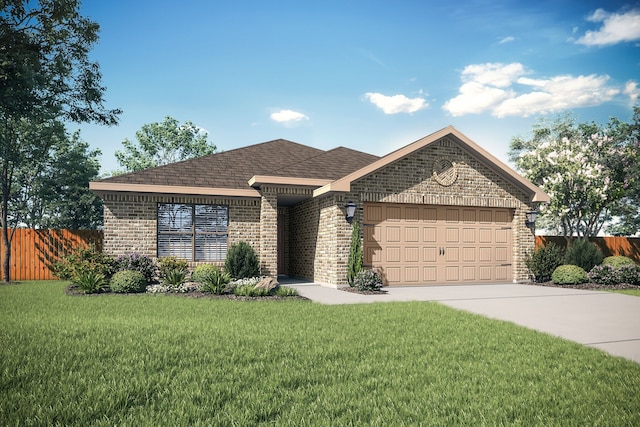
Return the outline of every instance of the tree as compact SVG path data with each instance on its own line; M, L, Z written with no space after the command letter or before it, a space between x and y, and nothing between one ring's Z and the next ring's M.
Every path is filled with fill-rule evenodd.
M619 142L620 148L624 153L619 162L611 165L612 169L620 171L624 177L623 185L625 189L625 195L613 213L617 220L607 231L614 235L631 236L637 234L640 230L640 106L636 105L632 119L630 123L622 122L615 118L610 119L607 129L607 133L613 136L615 140Z
M102 200L88 189L89 182L98 178L100 167L98 158L100 150L91 150L86 142L81 140L79 130L69 136L60 125L61 131L50 139L51 143L49 153L41 158L37 168L18 168L15 173L17 184L9 199L12 213L20 217L20 223L31 228L80 229L95 229L102 225ZM34 140L33 136L28 140Z
M628 186L626 171L619 166L627 163L629 154L625 142L620 140L620 134L608 128L604 128L594 123L577 124L572 115L558 116L554 121L539 120L534 126L532 139L527 140L516 137L511 140L510 158L525 176L551 196L551 203L541 207L540 223L542 227L554 229L569 240L574 236L588 237L597 235L618 211Z
M10 251L12 236L8 229L17 225L21 214L9 212L9 201L17 185L23 184L16 180L21 170L40 169L46 156L50 155L52 141L47 137L59 132L60 121L89 122L110 125L116 124L119 110L105 110L103 96L105 89L102 85L99 65L89 60L89 52L98 39L99 25L79 15L79 0L42 0L35 2L24 0L2 0L0 16L0 121L3 125L0 129L0 220L3 240L6 248L3 261L3 280L9 282ZM32 140L27 138L35 131L39 136Z
M216 149L215 145L208 141L208 133L189 121L181 125L175 118L167 116L163 122L145 124L136 134L137 143L125 139L122 143L125 151L115 151L117 162L123 167L125 172L131 172L214 153Z

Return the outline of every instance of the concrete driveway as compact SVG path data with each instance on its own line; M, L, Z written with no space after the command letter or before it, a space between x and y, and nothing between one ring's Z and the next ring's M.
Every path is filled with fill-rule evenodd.
M350 304L401 301L436 301L451 307L514 323L532 329L544 332L608 352L640 363L640 297L605 292L514 284L460 285L384 288L388 292L383 295L361 295L309 283L281 283L294 288L303 296L320 304Z

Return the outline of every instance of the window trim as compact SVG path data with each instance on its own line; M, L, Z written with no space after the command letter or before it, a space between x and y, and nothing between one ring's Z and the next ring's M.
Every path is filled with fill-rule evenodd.
M187 261L196 262L201 262L206 261L215 262L224 261L228 250L229 226L229 206L220 204L177 203L171 202L158 202L156 212L156 255L160 258L161 247L160 236L186 236L190 242L190 259ZM160 219L161 205L179 206L188 207L190 212L189 216L191 224L188 232L184 231L160 230ZM197 231L197 227L198 223L197 218L202 218L196 214L199 206L208 207L213 207L224 210L224 214L223 231ZM219 258L213 259L197 259L197 240L205 235L205 242L208 237L212 239L223 238L225 242L224 252ZM176 256L171 254L170 247L165 250L171 256Z

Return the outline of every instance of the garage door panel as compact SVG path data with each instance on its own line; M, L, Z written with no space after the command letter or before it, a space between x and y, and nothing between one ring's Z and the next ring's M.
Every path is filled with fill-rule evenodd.
M438 278L438 269L434 266L426 266L422 268L423 274L423 280L428 283L433 283L437 282Z
M420 261L420 248L418 247L406 247L405 250L405 261L409 263L419 263Z
M420 231L419 227L416 227L413 226L409 227L405 227L404 229L405 233L405 242L419 242L420 240Z
M420 268L417 266L413 267L405 267L404 271L405 275L404 277L404 281L409 284L418 284L420 281Z
M476 267L474 266L464 266L462 267L463 275L463 280L468 282L469 281L475 281L476 279Z
M432 263L436 262L439 254L438 248L434 247L424 247L423 250L423 262Z
M460 268L457 266L447 266L446 268L445 266L445 271L446 281L451 282L456 282L460 281L460 276L459 272Z
M387 246L383 252L386 253L386 261L390 263L399 263L401 260L401 248L397 246Z
M386 285L406 285L508 281L512 280L512 268L511 263L513 255L511 223L514 215L510 209L442 206L430 206L376 203L366 203L364 217L378 222L365 224L364 239L365 265L380 269Z
M453 262L459 262L460 260L460 248L456 247L446 247L444 250L445 261L448 263Z
M418 207L405 207L404 212L404 220L405 220L409 222L418 222L420 218L420 208Z
M462 261L465 263L474 263L476 260L476 248L472 247L463 247L462 250Z
M423 227L423 242L427 243L436 242L437 240L437 228L435 227Z
M446 235L445 241L448 243L459 243L460 239L460 228L455 228L449 227L445 229L445 237Z

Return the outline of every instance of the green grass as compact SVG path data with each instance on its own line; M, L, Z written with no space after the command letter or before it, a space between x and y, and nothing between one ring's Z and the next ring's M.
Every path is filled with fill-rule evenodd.
M63 282L33 282L0 287L0 425L105 425L395 425L617 425L640 425L640 365L595 350L506 323L454 310L435 303L387 303L341 306L325 306L300 300L270 301L240 301L157 295L135 295L65 296Z
M640 296L640 289L625 289L621 290L611 290L611 292L619 293L624 294L636 296Z

